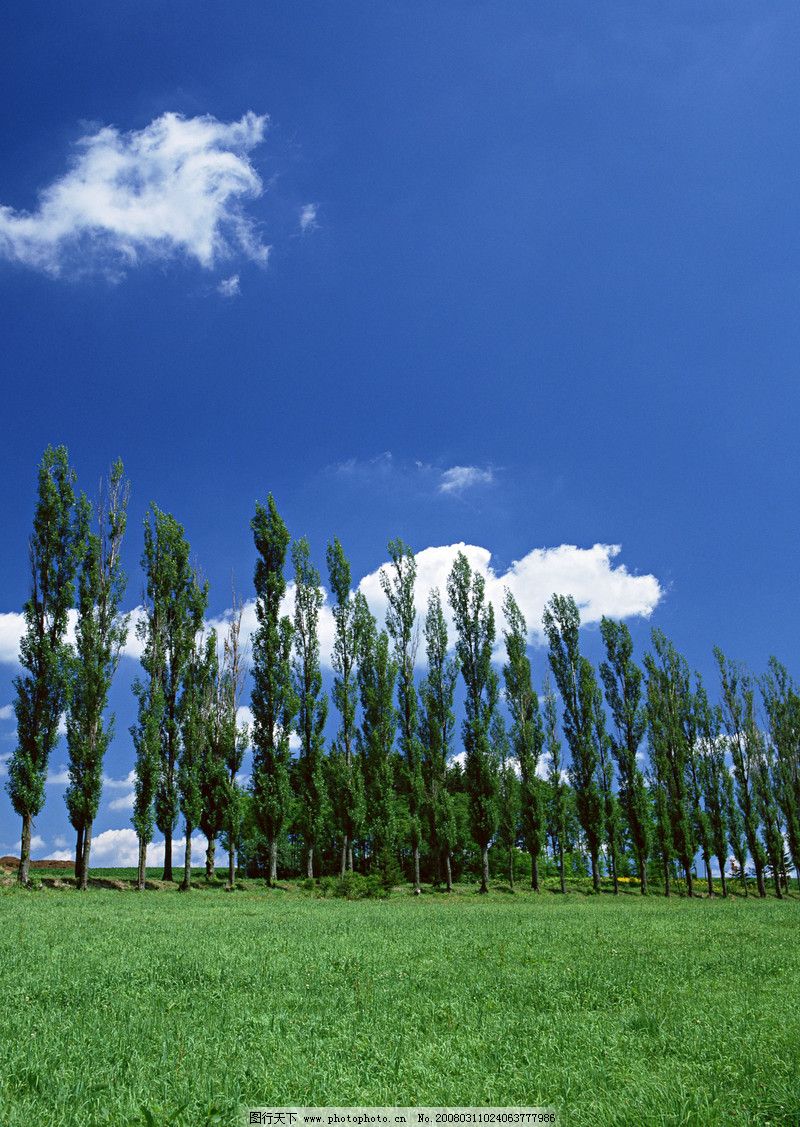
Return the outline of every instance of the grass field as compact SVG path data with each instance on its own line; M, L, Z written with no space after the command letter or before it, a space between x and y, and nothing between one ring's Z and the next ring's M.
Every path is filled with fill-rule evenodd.
M239 1125L242 1105L554 1105L563 1125L800 1123L800 901L702 901L494 893L482 898L471 891L350 902L252 886L231 895L206 893L90 891L0 889L0 1123L5 1127L89 1127L96 1124Z

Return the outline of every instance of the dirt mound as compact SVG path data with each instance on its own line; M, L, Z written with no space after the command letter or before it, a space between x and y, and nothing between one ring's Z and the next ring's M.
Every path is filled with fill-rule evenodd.
M74 862L69 860L34 860L30 861L30 869L37 869L41 870L54 869L74 869ZM0 869L12 869L16 870L19 867L20 859L12 856L0 857Z

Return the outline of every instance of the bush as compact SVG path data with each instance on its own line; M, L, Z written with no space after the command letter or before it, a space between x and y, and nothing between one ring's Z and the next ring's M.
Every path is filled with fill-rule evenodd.
M389 891L378 875L365 876L351 871L343 877L336 877L330 876L321 878L319 882L305 881L301 887L307 891L313 891L314 895L321 898L333 897L351 900L372 899L384 899L388 897Z

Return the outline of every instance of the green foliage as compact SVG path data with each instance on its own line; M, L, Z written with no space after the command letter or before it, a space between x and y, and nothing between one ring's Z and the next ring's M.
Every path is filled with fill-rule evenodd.
M422 750L422 773L425 792L425 812L428 829L428 844L436 865L452 866L451 856L456 842L456 824L452 798L447 787L447 776L455 719L453 704L458 671L457 662L448 656L448 634L439 592L435 587L430 593L425 623L426 650L428 673L420 688L420 738Z
M357 676L362 712L362 723L356 737L360 758L363 764L367 810L366 820L372 848L374 868L387 873L395 864L393 858L397 838L395 805L393 800L395 771L392 754L396 725L394 700L397 666L391 655L388 634L384 631L378 633L375 621L362 594L355 595L355 611L360 644L360 659Z
M24 673L14 678L17 745L9 760L7 788L14 809L23 819L23 864L30 830L30 821L43 807L48 760L57 740L60 715L69 703L72 650L65 640L68 612L73 605L75 576L85 549L86 523L86 503L83 497L76 508L75 473L69 464L66 447L46 447L38 473L38 496L29 548L32 588L23 609L25 632L21 640L19 662Z
M499 689L497 676L492 666L492 652L495 636L494 607L485 599L485 579L478 571L473 574L466 556L458 552L447 585L449 602L453 611L457 634L456 653L466 689L466 713L462 728L462 737L466 755L465 779L470 805L470 827L474 839L483 852L482 891L486 891L486 879L488 875L488 846L497 828L497 765L491 749L490 732L496 709Z

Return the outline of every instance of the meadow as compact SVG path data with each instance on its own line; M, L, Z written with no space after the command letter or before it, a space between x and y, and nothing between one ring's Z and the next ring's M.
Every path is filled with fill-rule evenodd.
M189 895L170 890L138 894L95 887L85 894L57 888L0 888L0 1045L0 1122L5 1127L90 1127L103 1124L189 1125L238 1124L245 1105L554 1105L563 1127L625 1124L795 1124L800 1122L800 900L705 900L515 893L497 888L484 898L465 886L451 894L395 892L387 901L320 898L291 885L272 890L250 881L231 895L199 884Z

